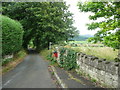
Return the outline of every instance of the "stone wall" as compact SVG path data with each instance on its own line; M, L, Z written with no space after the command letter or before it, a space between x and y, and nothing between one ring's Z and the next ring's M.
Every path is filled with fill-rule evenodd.
M98 82L101 83L101 84L111 88L117 88L119 87L120 89L120 78L119 80L120 76L120 63L116 62L109 62L104 59L100 59L96 57L90 55L82 54L84 53L79 53L77 54L77 58L76 60L79 67L80 68L75 71L80 72L87 74L89 74L90 77L94 79Z
M80 68L76 69L77 72L81 72L86 74L87 75L88 75L93 79L100 83L100 84L109 88L120 88L120 62L111 62L107 61L104 59L100 59L96 57L89 55L88 55L81 53L77 53L77 58L76 60L77 64L79 67ZM58 50L58 54L60 57L60 53L58 48L57 52ZM58 62L59 64L59 56L57 60Z
M13 58L13 54L11 55L6 55L2 58L5 59Z

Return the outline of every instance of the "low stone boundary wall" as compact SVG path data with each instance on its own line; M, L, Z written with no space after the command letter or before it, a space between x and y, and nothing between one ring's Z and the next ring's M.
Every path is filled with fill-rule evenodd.
M77 59L76 60L79 67L80 68L75 71L80 72L82 72L88 74L89 74L90 77L94 79L98 82L108 87L114 88L118 88L119 87L120 89L120 79L119 81L120 75L120 63L116 62L109 62L104 59L100 59L96 57L88 55L82 53L78 53L77 55Z
M13 54L11 55L7 55L2 58L5 59L13 58Z
M10 61L13 57L13 53L12 55L7 55L3 57L2 56L1 64L4 65Z
M100 59L96 57L89 55L88 55L81 53L77 53L77 57L76 61L78 66L80 67L76 69L77 72L81 72L86 74L87 75L88 75L97 82L101 83L100 84L109 88L120 88L120 62L111 62L107 61L104 59ZM59 56L60 56L60 53L58 48L57 52L58 51ZM59 62L59 57L58 57L57 61Z

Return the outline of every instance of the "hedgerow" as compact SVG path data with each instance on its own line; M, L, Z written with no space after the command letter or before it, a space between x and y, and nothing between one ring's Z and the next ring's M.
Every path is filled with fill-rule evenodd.
M77 68L76 57L76 53L78 53L73 50L65 48L61 48L63 49L60 49L60 66L67 70L69 70Z
M0 14L0 18L3 18L1 19L2 21L2 55L5 56L3 55L8 55L13 54L19 51L20 49L21 51L22 45L23 31L22 25L17 21L14 20L9 18L10 17L8 17L1 15Z

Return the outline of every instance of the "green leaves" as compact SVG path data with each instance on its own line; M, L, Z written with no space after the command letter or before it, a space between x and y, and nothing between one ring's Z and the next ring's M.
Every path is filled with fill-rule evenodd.
M99 29L95 35L94 36L94 37L89 39L89 41L93 41L95 43L100 41L101 42L107 46L111 47L115 49L120 49L120 35L118 34L120 31L120 30L116 30L119 28L120 28L120 22L119 18L120 18L119 10L120 6L120 2L89 2L85 3L78 3L78 4L80 11L85 12L92 12L93 14L94 15L90 15L89 18L91 20L97 20L97 19L102 17L103 19L104 17L104 21L100 22L92 22L91 24L87 24L88 28L88 30L94 30L99 28Z
M60 53L60 66L67 70L75 69L77 67L76 60L76 52L73 50L65 48L61 48Z
M66 6L66 3L62 2L40 2L42 3L34 2L11 3L13 2L9 3L3 3L3 14L8 16L14 19L16 19L20 21L23 26L25 33L24 32L23 43L23 47L26 48L29 43L31 39L33 39L34 45L40 49L43 48L48 47L49 42L56 43L60 41L62 41L66 40L70 37L75 35L76 33L76 31L74 27L72 26L73 22L72 15L68 10L68 6Z
M88 28L88 30L92 30L98 28L99 27L99 23L95 22L94 22L90 24L87 24Z
M1 21L2 19L2 54L3 56L6 55L12 54L18 52L22 47L23 32L23 29L21 24L17 21L11 19L5 16L0 16L1 19L2 17Z

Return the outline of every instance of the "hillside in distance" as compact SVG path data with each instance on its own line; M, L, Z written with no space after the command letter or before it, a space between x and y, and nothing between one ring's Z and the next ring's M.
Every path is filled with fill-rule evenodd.
M80 35L73 37L75 38L71 38L68 40L80 41L84 41L91 37L93 37L93 35L85 34L87 35Z

